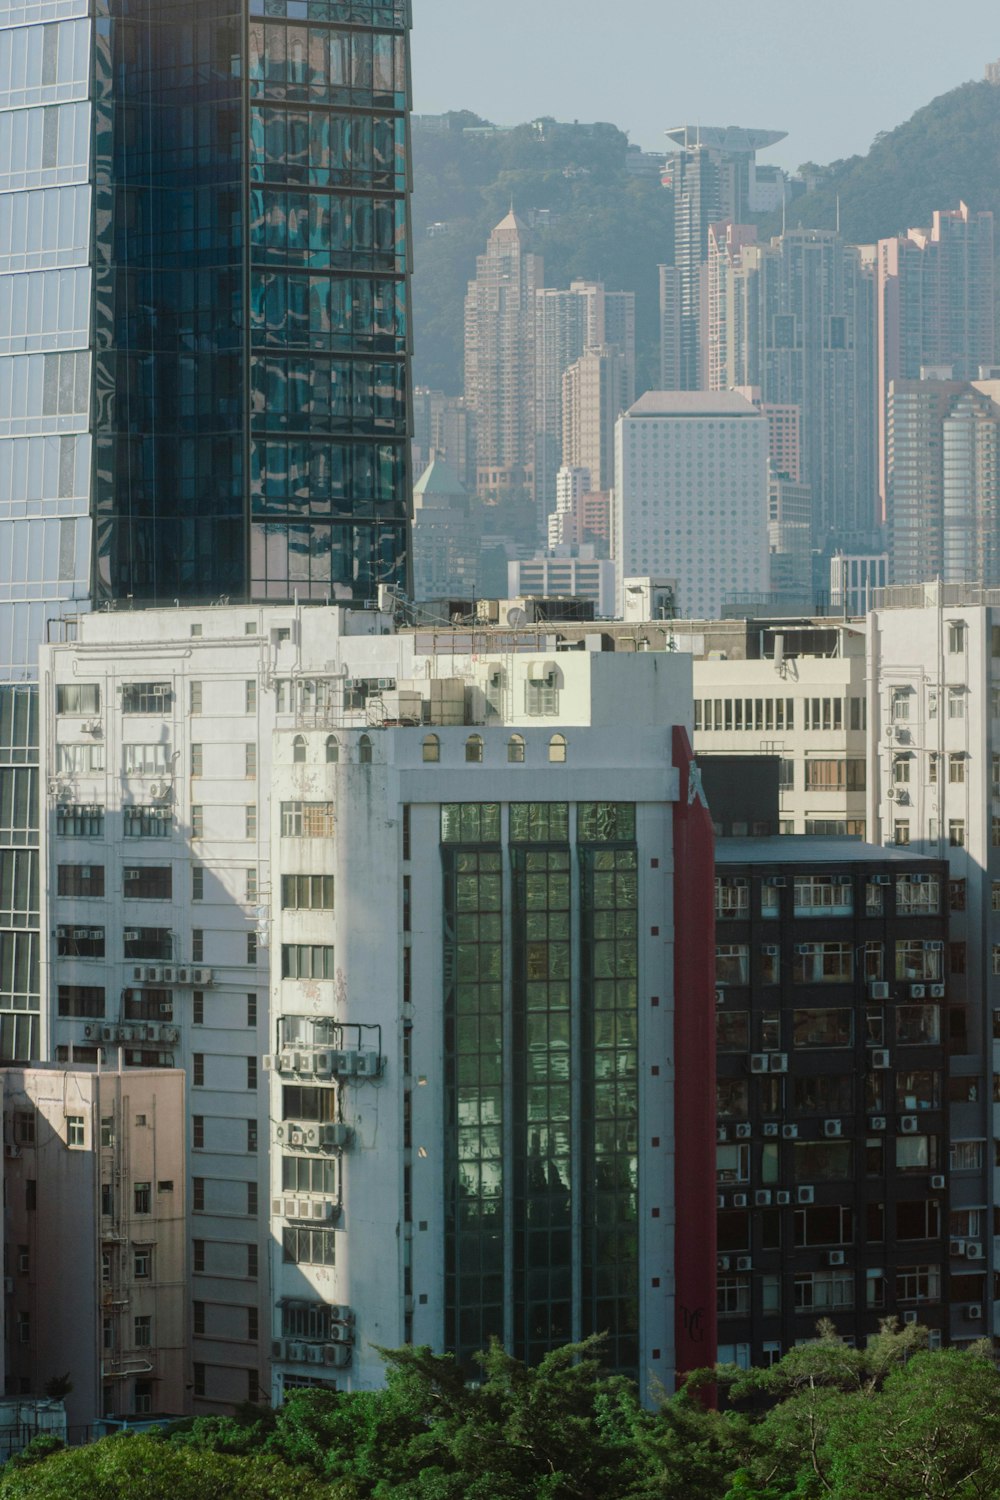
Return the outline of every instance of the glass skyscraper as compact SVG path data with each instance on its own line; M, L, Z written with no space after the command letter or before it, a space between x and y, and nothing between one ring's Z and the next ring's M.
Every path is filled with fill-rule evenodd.
M22 852L38 843L37 745L32 739L37 649L51 618L91 607L300 599L363 604L385 583L408 586L408 200L409 0L0 0L0 885L0 1060L37 1054L37 1034L22 1029L8 1042L4 1013L38 1014L37 876Z

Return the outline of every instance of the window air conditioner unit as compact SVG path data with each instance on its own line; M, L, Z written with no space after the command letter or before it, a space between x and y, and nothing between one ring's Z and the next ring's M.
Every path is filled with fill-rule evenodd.
M723 1004L725 1000L725 991L721 988L716 988L715 993L716 1004L719 1005Z
M891 878L888 874L873 874L869 879L869 883L876 885L889 885L891 882Z
M728 1140L728 1128L725 1126L717 1126L717 1141L723 1142Z
M890 1055L888 1049L874 1049L871 1054L871 1067L874 1069L888 1069L890 1066Z
M918 1314L916 1310L905 1310L902 1315L902 1320L904 1325L915 1325L918 1320Z
M788 1140L798 1138L798 1126L794 1124L784 1124L781 1128L782 1138Z
M967 1304L963 1313L967 1321L977 1321L982 1318L983 1313L981 1304Z
M159 1013L163 1015L172 1016L173 1005L172 1002L168 1001L159 1003Z
M930 1186L932 1190L939 1191L944 1189L946 1185L946 1180L944 1174L936 1174L931 1176L930 1181Z
M325 1363L324 1345L311 1344L306 1346L306 1362L316 1364L321 1364Z
M736 1139L749 1139L752 1135L752 1126L748 1123L738 1123L735 1128L735 1135Z
M717 1270L721 1272L726 1272L730 1270L730 1258L727 1256L721 1256L717 1258Z
M165 966L160 971L161 978L163 982L172 984L175 979L175 969L171 966Z
M274 1339L271 1344L272 1359L276 1360L280 1360L284 1357L285 1343L284 1339Z
M829 1266L841 1266L845 1265L845 1252L842 1250L833 1250L828 1253L827 1260Z
M828 1138L835 1138L842 1136L842 1122L838 1119L829 1119L824 1122L824 1136Z
M745 1192L733 1193L732 1204L734 1208L746 1208L748 1205L748 1196Z
M750 1062L751 1063L750 1070L752 1074L762 1074L769 1071L769 1059L767 1054L752 1054Z
M752 1270L752 1257L748 1255L737 1256L736 1267L737 1271L748 1271Z
M982 1242L967 1242L965 1250L965 1259L972 1260L976 1261L985 1259L984 1252L984 1248Z
M366 1049L357 1053L357 1073L358 1077L373 1078L379 1076L382 1070L382 1058L377 1051Z
M144 968L139 967L135 967L132 971L133 982L138 983L143 983L145 972ZM129 934L125 933L125 938L129 939Z
M274 1198L272 1201L272 1217L277 1218L283 1217L283 1200L280 1198Z
M330 1077L333 1071L333 1054L329 1049L315 1052L313 1059L313 1072L319 1077Z
M276 1066L278 1071L285 1072L292 1071L294 1067L294 1054L288 1053L281 1053L276 1056Z
M924 999L926 994L926 986L923 984L911 984L909 992L912 999Z
M339 1305L331 1304L328 1308L329 1317L332 1322L342 1324L353 1325L355 1321L355 1314L349 1305Z
M262 1058L262 1069L265 1073L274 1070L275 1060L274 1055L264 1055Z
M780 952L779 946L774 944L767 944L762 946L761 952L766 956L778 956Z
M888 1000L889 996L889 984L885 981L872 981L869 986L869 994L871 999L876 1000Z
M109 1025L105 1025L100 1028L101 1041L110 1042L115 1040L116 1032L116 1028Z
M342 1148L350 1145L353 1135L353 1128L348 1124L341 1122L332 1122L321 1125L321 1144L327 1147Z
M812 945L806 944L796 944L794 949L796 956L805 956L813 952Z
M306 1346L304 1342L292 1341L286 1342L286 1359L292 1362L304 1362Z
M754 1203L755 1207L761 1207L770 1206L772 1201L772 1194L770 1190L755 1190L754 1197Z
M942 1345L942 1332L938 1329L928 1329L927 1334L927 1347L929 1351L936 1351L941 1349Z
M919 1130L919 1122L916 1116L909 1115L900 1117L899 1124L901 1134L916 1134Z
M796 1192L796 1201L801 1205L806 1205L814 1203L814 1186L800 1186Z
M174 969L175 983L186 985L190 982L190 968L182 966Z
M943 1000L945 997L945 985L940 983L930 985L929 989L930 997L933 999Z
M779 1132L779 1125L775 1122L768 1122L763 1125L762 1130L763 1136L767 1138L773 1138L778 1136Z
M887 1127L887 1121L885 1116L871 1116L869 1122L869 1128L873 1131L885 1131Z
M787 1190L778 1190L775 1195L775 1201L778 1206L788 1206L791 1201L791 1193Z
M324 1355L326 1364L342 1368L348 1366L351 1361L351 1347L346 1344L329 1344L324 1346Z
M145 982L150 983L157 983L162 982L163 976L163 969L160 967L149 967L145 969Z
M314 1200L311 1204L311 1219L325 1222L331 1221L339 1216L339 1205L332 1199Z
M180 1033L179 1028L172 1026L167 1026L162 1028L162 1037L165 1042L172 1043L178 1042L180 1038Z
M195 968L191 970L191 981L194 986L210 986L213 982L213 971L209 968Z
M779 875L769 876L764 878L763 885L775 888L785 888L787 883L786 877Z
M944 944L942 940L930 940L925 943L925 950L931 952L943 952Z
M726 1206L726 1202L724 1194L717 1194L717 1209L722 1211Z
M776 1074L783 1074L788 1072L788 1055L784 1053L773 1053L770 1058L770 1072Z
M966 1252L966 1241L963 1239L951 1239L950 1242L949 1252L951 1257L958 1258L964 1257Z

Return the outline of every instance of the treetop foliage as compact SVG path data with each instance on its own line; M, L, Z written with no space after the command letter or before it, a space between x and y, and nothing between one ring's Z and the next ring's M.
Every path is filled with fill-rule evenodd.
M297 1390L279 1410L248 1405L231 1417L200 1417L142 1434L113 1436L84 1448L60 1451L51 1438L40 1440L0 1472L0 1500L405 1500L807 1500L993 1500L1000 1492L1000 1378L986 1341L961 1351L927 1352L925 1330L888 1321L866 1350L848 1348L823 1324L814 1343L794 1348L770 1369L743 1371L729 1365L699 1372L679 1392L647 1411L630 1381L602 1372L600 1339L557 1350L529 1369L494 1345L482 1358L482 1380L468 1384L453 1359L418 1347L384 1352L387 1384L379 1391L348 1394L316 1389ZM723 1398L723 1411L707 1403L712 1390Z

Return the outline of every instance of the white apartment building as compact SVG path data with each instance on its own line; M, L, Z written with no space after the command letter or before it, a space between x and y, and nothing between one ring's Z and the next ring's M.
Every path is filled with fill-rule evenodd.
M867 742L866 633L864 623L828 619L807 620L675 621L672 627L677 648L693 655L695 748L698 755L772 755L780 758L780 833L866 838L866 772Z
M71 639L42 651L43 858L51 900L43 961L51 1046L80 1061L120 1045L126 1067L174 1064L188 1073L190 1319L193 1407L203 1412L300 1385L377 1386L383 1375L375 1347L417 1341L455 1350L466 1365L494 1332L528 1360L593 1329L611 1329L610 1360L645 1382L700 1363L681 1309L710 1305L714 1205L711 1115L677 1147L676 1115L695 1119L711 1098L712 953L700 955L694 881L675 882L675 840L704 813L679 755L690 725L690 663L682 656L563 650L545 630L392 632L391 618L376 611L227 607L82 616ZM707 814L685 843L710 871ZM694 1002L674 1016L677 967ZM610 1223L638 1226L607 1238Z
M768 426L766 418L744 398L733 393L683 392L647 392L620 418L616 430L616 463L611 552L617 567L619 613L622 605L622 579L629 576L654 575L677 578L679 611L687 616L709 619L720 616L724 602L766 595L769 585L768 502Z
M1000 1137L1000 876L1000 591L959 584L929 584L885 589L869 622L870 733L868 813L873 839L947 857L951 871L950 953L948 967L951 1127L952 1338L962 1340L1000 1330L1000 1306L992 1291L999 1258L992 1228L1000 1196L1000 1169L996 1166L995 1143ZM986 1260L969 1267L958 1252L966 1240L980 1242L986 1246Z

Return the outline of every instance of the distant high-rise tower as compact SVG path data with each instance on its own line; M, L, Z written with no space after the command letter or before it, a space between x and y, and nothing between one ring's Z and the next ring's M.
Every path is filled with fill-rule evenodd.
M534 398L534 490L540 533L544 535L548 516L556 509L556 474L562 464L577 465L577 460L564 454L564 419L563 378L566 371L588 349L613 350L619 352L624 387L611 423L635 398L635 297L633 292L607 292L601 283L573 282L569 290L543 289L536 294Z
M972 213L964 202L955 211L935 211L930 229L909 229L906 234L877 242L879 470L880 491L884 504L887 493L887 428L889 387L893 380L918 380L924 367L945 368L956 381L976 380L981 368L993 365L995 347L993 214L988 211Z
M562 380L563 463L567 468L588 470L593 491L609 491L614 481L614 437L617 418L632 404L630 397L632 384L624 355L616 347L594 347L586 351L566 371Z
M512 210L491 233L485 254L477 258L476 278L469 283L465 306L465 403L475 414L477 425L477 487L481 495L522 491L532 485L534 413L535 294L543 282L543 260L526 249L527 228Z
M874 282L861 253L830 230L796 229L763 246L743 244L737 261L719 261L720 273L730 278L727 364L731 385L758 387L763 406L797 406L800 410L800 478L812 488L813 548L854 548L873 535L877 525L876 468Z
M724 127L682 126L666 131L676 147L671 163L674 197L675 229L675 266L678 273L680 336L678 388L690 390L706 389L707 373L704 362L709 227L716 221L729 220L742 224L750 215L755 153L784 139L786 132Z

